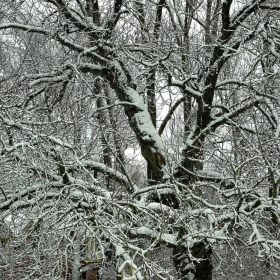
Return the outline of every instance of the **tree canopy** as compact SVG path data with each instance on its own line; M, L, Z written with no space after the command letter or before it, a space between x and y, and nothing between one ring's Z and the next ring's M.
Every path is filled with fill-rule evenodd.
M265 272L257 272L252 267L245 277L255 277L257 273L272 274L280 259L279 223L280 151L280 82L279 78L280 40L280 6L277 0L188 0L114 0L2 0L0 4L0 145L0 240L4 250L0 250L0 267L7 279L66 279L70 272L73 280L79 280L86 265L98 264L106 270L109 263L113 269L110 277L121 279L193 279L202 280L219 279L219 274L241 280L241 275L234 278L233 267L227 263L233 255L237 264L249 263L247 255L254 256L255 264L262 264ZM165 252L160 256L154 256L158 250Z

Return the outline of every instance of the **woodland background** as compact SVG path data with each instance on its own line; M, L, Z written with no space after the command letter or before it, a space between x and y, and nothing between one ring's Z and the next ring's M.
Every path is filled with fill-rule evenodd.
M223 279L279 279L280 243L279 239L280 133L279 65L280 61L280 5L278 0L181 0L1 0L0 11L0 267L3 279L82 279L82 271L99 266L99 279L193 279L200 280Z

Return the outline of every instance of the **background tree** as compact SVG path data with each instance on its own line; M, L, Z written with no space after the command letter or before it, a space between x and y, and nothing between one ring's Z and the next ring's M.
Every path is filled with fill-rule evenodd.
M212 279L215 263L223 263L221 256L230 248L241 257L240 248L242 243L249 247L271 268L279 259L278 225L279 221L279 175L277 154L279 147L279 93L279 4L274 0L236 1L124 1L106 2L74 0L16 1L5 0L0 7L3 17L0 25L2 62L1 71L1 185L0 222L18 218L24 225L16 238L11 238L11 246L17 242L25 245L17 248L29 253L24 276L45 279L42 264L48 262L51 271L48 277L66 277L67 272L73 272L72 279L77 279L84 264L101 258L106 260L106 248L115 251L111 254L119 279L125 273L133 273L136 279L148 279L156 276L162 279ZM136 181L125 154L128 149L140 150L147 164L147 180ZM160 264L152 255L162 243L170 247L175 270ZM52 249L47 258L36 249L52 233L57 234L48 247ZM96 241L96 256L88 259L85 243L88 239ZM14 277L15 268L6 262L2 265ZM160 112L159 108L168 108L168 112Z

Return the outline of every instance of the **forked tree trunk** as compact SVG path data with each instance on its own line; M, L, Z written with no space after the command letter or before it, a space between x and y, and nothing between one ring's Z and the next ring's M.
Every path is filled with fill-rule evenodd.
M198 241L193 244L193 246L187 249L185 244L180 245L174 248L173 255L173 261L179 277L179 279L200 280L212 280L213 266L211 259L212 249L210 245L203 241ZM202 142L194 143L195 147L192 147L185 151L185 159L183 163L190 171L194 172L197 170L201 170L203 166L199 159L202 157L201 146ZM187 176L182 169L177 172L177 177L184 177L180 180L187 186L190 186L195 179L193 176ZM188 233L184 224L179 233L178 240L184 240L184 235L187 235ZM189 254L190 252L194 260L190 260ZM202 194L200 193L195 194L199 196Z
M179 275L180 279L210 280L212 279L213 267L211 260L212 250L210 246L203 241L193 243L193 247L190 250L193 257L197 259L197 261L191 261L188 255L187 249L183 246L179 246L175 248L173 257L174 263ZM194 176L190 176L184 169L186 169L195 174L197 170L203 170L203 162L199 160L203 158L203 146L205 139L205 135L201 135L191 146L188 146L183 152L183 159L181 163L183 168L179 168L177 174L178 179L182 178L181 180L188 188L195 180ZM208 125L211 113L212 97L214 93L214 89L211 85L215 85L216 77L210 74L205 80L205 89L204 96L208 96L203 100L197 100L198 105L197 118L196 122L197 130L194 134L198 135ZM218 23L221 7L221 0L216 0L214 11L212 14L214 0L207 0L206 18L205 25L205 39L206 51L211 54L211 47L212 41L218 36ZM189 48L188 39L189 41L189 31L192 20L192 14L195 7L195 1L187 1L185 9L185 22L184 45L186 49L186 54L183 53L182 60L186 67L191 67L191 66L188 60ZM184 132L186 139L189 134L190 129L189 125L191 114L191 98L187 98L184 104ZM182 228L180 240L187 232ZM203 195L200 193L195 193L198 196ZM210 85L210 94L207 91ZM217 59L214 55L213 62Z

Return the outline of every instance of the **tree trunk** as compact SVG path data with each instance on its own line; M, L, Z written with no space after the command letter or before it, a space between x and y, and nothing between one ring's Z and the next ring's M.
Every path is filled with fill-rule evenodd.
M80 280L81 272L80 273L81 261L81 247L83 232L82 230L79 230L79 232L77 232L77 234L73 242L73 256L72 275L72 280Z
M199 259L196 261L191 261L188 255L188 250L183 246L178 246L174 248L173 255L174 265L178 273L179 279L200 280L212 280L212 276L213 266L211 261L211 257L212 251L211 247L204 245L206 244L202 241L195 243L191 249L191 254L192 252L193 257Z
M148 82L147 91L147 105L149 113L151 117L152 122L155 128L156 128L156 115L157 115L155 91L155 72L156 71L152 70L147 78L147 84ZM156 178L156 177L154 174L153 168L149 162L147 162L147 176L149 185L153 185L157 183Z

